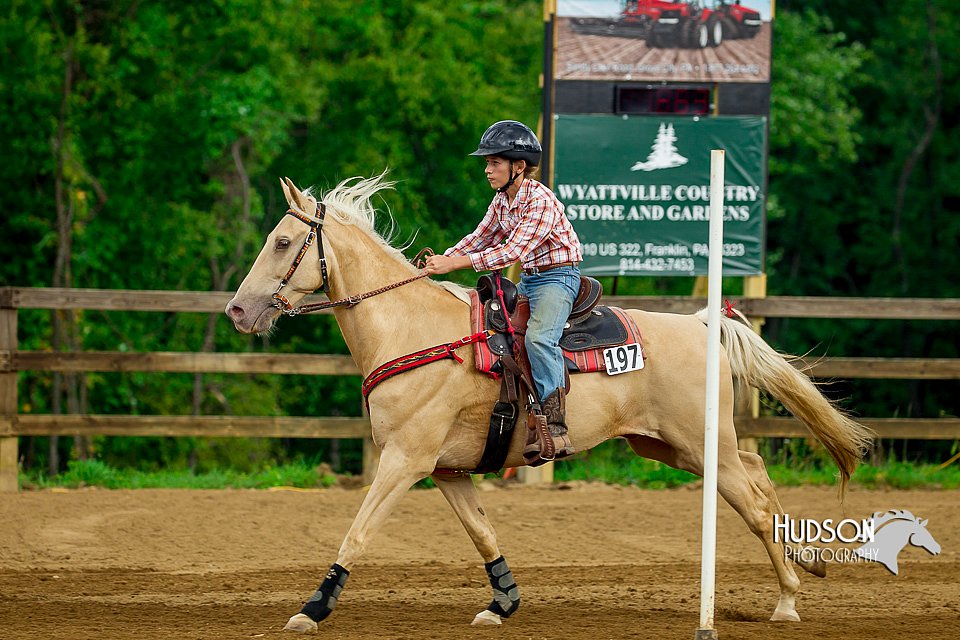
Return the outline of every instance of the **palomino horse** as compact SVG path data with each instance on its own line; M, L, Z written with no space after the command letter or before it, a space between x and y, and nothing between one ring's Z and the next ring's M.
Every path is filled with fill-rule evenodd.
M385 362L471 334L468 306L454 288L428 280L375 230L376 212L369 199L389 185L382 177L342 182L318 201L308 192L301 192L288 179L282 186L291 210L269 235L258 257L225 311L239 332L268 332L281 312L329 282L330 300L356 296L397 282L414 281L356 304L335 307L335 317L358 368L365 377ZM431 475L456 513L485 562L495 597L490 606L475 617L474 624L499 624L520 605L518 592L468 472L478 464L487 434L490 411L498 397L498 383L475 371L472 347L459 350L464 361L442 360L391 378L376 387L368 398L373 439L381 450L378 472L326 578L301 611L289 620L286 629L313 632L334 607L351 569L405 492L418 481ZM706 341L706 314L680 315L629 310L643 335L648 361L642 371L625 375L577 375L566 405L571 440L577 451L585 451L611 438L624 437L637 454L702 476ZM766 549L779 581L779 599L771 620L799 621L795 601L800 582L781 545L772 539L774 513L784 513L759 455L738 450L733 417L735 380L770 392L806 425L839 466L841 493L870 440L870 431L839 413L811 382L740 321L723 318L721 330L725 350L721 364L721 383L718 486L720 494L741 516ZM506 467L522 465L523 436L517 436L506 461ZM806 571L823 576L824 565L799 562Z

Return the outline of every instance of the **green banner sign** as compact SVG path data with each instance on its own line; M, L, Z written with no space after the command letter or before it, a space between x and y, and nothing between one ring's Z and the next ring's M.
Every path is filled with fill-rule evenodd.
M708 266L710 150L726 149L724 204L724 275L755 275L763 272L766 169L766 123L763 117L724 116L691 118L603 115L556 115L554 188L584 247L583 273L593 275L706 275Z

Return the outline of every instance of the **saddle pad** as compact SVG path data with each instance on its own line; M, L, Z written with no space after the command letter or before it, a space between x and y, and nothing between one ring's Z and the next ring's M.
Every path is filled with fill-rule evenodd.
M567 369L572 373L586 373L606 370L603 354L604 349L614 344L606 340L603 347L590 348L574 351L562 348ZM618 344L636 343L641 345L641 352L646 360L646 355L643 351L641 334L635 322L624 310L616 307L597 307L608 321L614 323L615 329L605 329L607 338L615 334L624 336ZM499 365L499 356L493 353L485 342L476 342L474 346L475 363L478 370L496 379L500 378ZM471 303L471 331L475 333L484 330L484 310L475 291L470 291ZM578 322L564 333L584 334L586 322Z

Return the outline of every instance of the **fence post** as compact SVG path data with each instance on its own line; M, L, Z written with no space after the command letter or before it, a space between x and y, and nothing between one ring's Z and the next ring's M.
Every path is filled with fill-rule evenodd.
M0 437L0 492L18 492L18 437L14 435L9 437ZM0 419L7 421L15 427L18 408L18 372L14 370L0 372ZM17 308L0 308L0 352L7 352L11 360L17 349Z
M767 294L767 284L766 273L755 276L744 277L743 297L752 298L765 298ZM760 405L759 390L751 387L750 394L738 399L736 410L738 414L755 418L759 416L759 409ZM759 444L757 438L739 438L738 443L738 449L754 453L759 453ZM765 317L752 317L751 324L755 332L759 335L765 322Z
M525 466L517 469L517 477L521 484L527 485L546 484L552 484L554 479L554 463L550 462L537 467L529 467Z

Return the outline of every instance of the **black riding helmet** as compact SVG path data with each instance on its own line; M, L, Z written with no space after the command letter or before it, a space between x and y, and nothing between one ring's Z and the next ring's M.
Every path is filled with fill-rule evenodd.
M542 152L541 145L535 133L528 127L522 123L512 120L502 120L488 127L482 136L477 150L468 155L475 156L488 156L495 155L511 160L524 160L528 167L539 166Z

